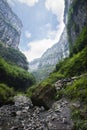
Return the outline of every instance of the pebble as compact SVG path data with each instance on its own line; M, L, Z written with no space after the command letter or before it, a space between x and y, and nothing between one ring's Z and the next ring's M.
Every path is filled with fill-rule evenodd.
M0 130L56 130L61 128L61 130L68 130L67 128L72 128L72 123L70 118L70 114L68 109L69 109L68 103L65 99L63 100L57 101L53 104L52 108L50 108L47 112L43 106L41 107L33 106L31 100L24 96L17 96L14 98L15 104L16 105L9 106L11 105L2 106L0 109Z

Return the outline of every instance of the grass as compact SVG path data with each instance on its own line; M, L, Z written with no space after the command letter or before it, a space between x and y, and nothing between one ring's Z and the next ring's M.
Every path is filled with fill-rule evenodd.
M10 102L12 102L13 97L15 93L13 89L13 88L8 87L6 84L0 84L0 105Z
M56 98L57 100L62 98L63 97L67 98L70 102L71 104L71 110L72 118L74 123L74 127L73 130L86 130L87 128L87 75L83 76L82 77L75 81L74 82L72 85L67 86L63 89L58 92ZM74 103L79 102L80 104L80 106L79 107L73 106L73 102L76 102Z

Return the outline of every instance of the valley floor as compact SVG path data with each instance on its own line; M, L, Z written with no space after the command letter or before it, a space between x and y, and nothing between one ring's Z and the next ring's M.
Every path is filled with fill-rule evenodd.
M32 102L31 101L28 97L24 96L18 96L14 97L14 105L5 105L0 108L0 130L71 130L73 126L72 119L71 121L70 108L70 104L66 99L62 99L58 101L55 101L52 106L49 110L45 110L43 106L41 107L33 106Z

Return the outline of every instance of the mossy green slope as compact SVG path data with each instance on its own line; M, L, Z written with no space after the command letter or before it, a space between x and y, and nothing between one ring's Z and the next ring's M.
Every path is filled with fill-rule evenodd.
M63 98L67 98L70 102L71 106L71 113L74 124L74 126L73 130L86 130L87 128L87 72L86 74L81 76L80 78L79 76L79 79L75 81L74 82L72 85L66 86L61 90L57 92L56 100L57 99L59 99L63 97Z
M12 89L14 88L10 88L5 84L1 84L0 82L0 105L6 104L9 103L11 103L9 104L13 103L13 97L15 94L14 90Z
M35 81L35 79L32 74L31 74L25 70L21 68L14 65L12 67L12 65L7 63L4 59L0 58L0 83L4 83L8 85L9 86L15 87L14 88L15 90L19 90L23 91L27 90L25 89L32 85Z
M15 65L20 67L26 70L28 70L28 63L26 58L24 54L18 50L11 47L6 47L3 45L5 44L0 41L0 56L9 63L13 65Z

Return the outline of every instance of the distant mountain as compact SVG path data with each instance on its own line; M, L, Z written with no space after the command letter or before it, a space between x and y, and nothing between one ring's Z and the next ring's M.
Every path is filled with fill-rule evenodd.
M56 65L60 60L64 59L64 58L69 56L69 45L67 35L67 31L66 27L65 27L61 35L59 42L54 45L45 52L41 57L41 58L33 60L33 61L29 63L29 71L31 71L33 73L37 80L38 81L45 79L54 69ZM68 13L70 5L72 2L72 0L65 0L65 4L64 17L64 22L66 26L68 19Z
M50 72L54 69L55 65L62 59L68 56L69 54L69 48L68 44L67 35L66 28L64 28L64 30L60 38L59 42L54 45L45 52L41 57L42 58L36 59L33 61L29 63L29 70L32 71L36 78L38 78L38 81L40 77L41 81L43 79L47 76L48 76ZM42 72L43 70L43 74Z

